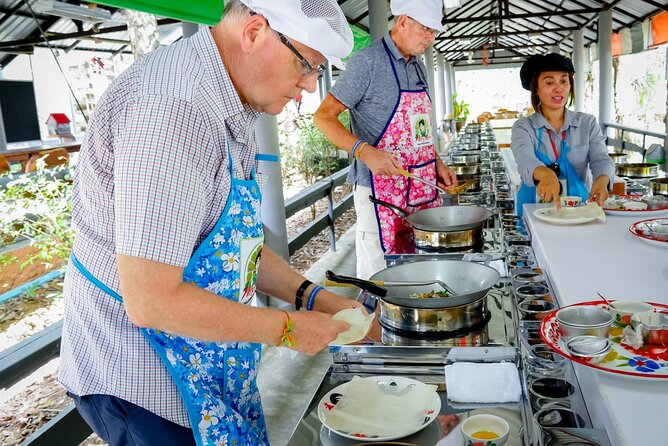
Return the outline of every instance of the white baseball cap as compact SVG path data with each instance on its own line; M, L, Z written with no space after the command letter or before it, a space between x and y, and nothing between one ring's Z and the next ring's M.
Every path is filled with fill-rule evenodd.
M354 41L352 32L345 16L335 0L240 0L250 9L266 18L272 29L321 53L332 64L344 69L344 64L341 59L347 57L352 50Z
M394 16L405 15L415 20L424 26L442 32L444 28L441 23L443 15L443 0L391 0L391 11Z

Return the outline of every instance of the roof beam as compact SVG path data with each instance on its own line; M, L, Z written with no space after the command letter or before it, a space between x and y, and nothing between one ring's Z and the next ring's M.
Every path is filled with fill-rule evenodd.
M549 11L533 13L516 14L512 14L496 16L488 16L468 17L449 19L443 21L444 24L453 23L474 22L483 21L493 21L504 20L521 19L537 17L566 16L571 15L591 13L598 13L605 10L602 8L585 8L587 9L582 9L570 11Z
M40 44L47 40L50 42L54 41L70 39L79 39L85 37L93 36L123 31L127 31L127 25L120 25L111 27L96 29L92 28L86 31L71 33L51 33L47 32L44 36L39 35L39 30L37 30L38 36L33 36L26 38L13 41L4 41L0 42L0 48L28 45L35 45ZM169 19L161 19L157 21L157 25L162 25L175 23L179 23L179 20ZM48 29L53 23L49 24L45 24L44 28Z
M519 35L523 34L544 33L555 33L573 31L581 28L577 27L562 27L560 28L541 29L535 30L527 30L498 33L498 32L483 34L453 35L449 36L438 37L438 40L453 39L466 39L484 37L495 37L509 35Z

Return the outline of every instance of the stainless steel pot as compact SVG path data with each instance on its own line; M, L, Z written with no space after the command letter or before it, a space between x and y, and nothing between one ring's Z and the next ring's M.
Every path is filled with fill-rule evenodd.
M654 178L649 181L651 188L652 193L656 195L659 194L666 196L668 196L668 177L664 178Z
M463 154L453 154L451 158L452 159L452 163L457 164L471 164L480 162L480 154Z
M480 164L469 164L453 163L448 166L458 175L472 175L480 173Z
M418 299L407 297L414 293L427 292L435 288L433 286L400 290L402 298L396 298L396 289L388 290L387 296L379 298L380 322L391 329L415 333L448 333L485 323L487 315L487 306L486 295L489 290L499 279L500 275L495 269L482 264L451 260L430 261L409 263L388 268L373 275L371 279L378 280L418 280L438 279L448 284L458 295L450 297Z
M650 178L658 176L658 165L654 164L646 163L627 163L616 165L616 175L633 178Z
M478 246L483 244L484 238L482 226L470 229L459 231L427 231L413 228L414 240L414 245L418 248L426 250L452 250L468 248Z
M378 205L387 207L405 219L412 228L426 231L443 232L459 231L481 227L492 215L491 210L476 206L444 206L420 210L412 214L408 215L406 211L396 206L369 195L369 200L373 203Z
M614 152L608 154L613 161L615 165L619 164L623 164L627 163L627 156L625 153L621 152Z

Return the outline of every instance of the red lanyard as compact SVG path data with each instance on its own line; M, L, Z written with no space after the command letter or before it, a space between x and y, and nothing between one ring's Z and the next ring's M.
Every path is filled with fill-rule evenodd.
M556 149L556 147L551 135L550 131L548 129L548 134L555 157L555 162L558 161L559 154L558 153ZM566 134L564 130L561 135L562 147L566 137Z

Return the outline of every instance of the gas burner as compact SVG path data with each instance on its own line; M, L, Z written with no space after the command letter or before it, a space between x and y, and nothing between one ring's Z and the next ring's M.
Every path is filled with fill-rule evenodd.
M482 320L478 323L468 327L448 332L413 332L392 327L384 323L383 319L379 319L379 323L381 327L381 344L388 346L443 346L447 347L462 346L479 346L486 345L489 341L488 323L492 316L490 311L486 310Z

